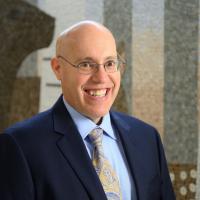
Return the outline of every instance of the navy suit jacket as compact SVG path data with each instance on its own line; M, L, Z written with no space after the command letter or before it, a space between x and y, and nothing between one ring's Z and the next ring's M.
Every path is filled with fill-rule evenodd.
M2 134L0 134L0 199L3 200L107 200L101 184L96 173L81 137L61 98L60 98L51 109L23 122L17 124L9 128ZM174 200L175 198L169 176L162 145L158 134L154 128L132 117L111 111L111 120L119 135L131 173L132 178L135 182L136 189L138 200Z

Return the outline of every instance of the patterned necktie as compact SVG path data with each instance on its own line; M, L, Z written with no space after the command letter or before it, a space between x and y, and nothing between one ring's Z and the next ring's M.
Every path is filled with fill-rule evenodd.
M106 194L108 200L122 200L122 197L119 184L118 178L115 171L113 169L111 165L104 155L103 150L102 142L103 130L99 128L98 129L94 129L89 135L89 137L93 144L94 148L92 161L96 171L102 184L104 190Z

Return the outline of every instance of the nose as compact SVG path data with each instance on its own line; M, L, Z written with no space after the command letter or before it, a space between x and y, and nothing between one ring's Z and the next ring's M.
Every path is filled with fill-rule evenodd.
M92 77L93 81L98 82L105 82L108 78L108 74L105 69L103 64L99 64L97 70L93 75L92 73Z

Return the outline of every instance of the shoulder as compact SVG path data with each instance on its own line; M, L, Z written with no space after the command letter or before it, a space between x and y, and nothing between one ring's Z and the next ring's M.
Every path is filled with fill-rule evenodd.
M132 116L117 112L111 112L111 119L115 128L121 136L129 138L130 141L132 141L132 144L136 144L139 149L140 147L142 152L146 148L147 152L152 150L152 146L159 150L162 146L160 135L156 129L156 128L149 124L143 121Z
M17 134L18 132L22 133L24 132L29 133L44 132L48 132L48 130L52 130L53 126L53 114L56 110L59 113L63 111L63 109L65 113L64 106L62 98L62 94L59 98L51 108L43 112L41 112L34 116L28 119L21 122L19 122L7 128L4 132L4 133L11 134Z
M47 110L47 111L42 112L30 118L12 125L2 132L11 135L15 135L19 134L36 132L38 130L42 131L42 130L46 129L46 128L51 126L52 122L51 118L51 110Z
M139 141L150 141L160 141L160 136L156 128L149 124L141 120L129 115L123 113L117 112L111 112L111 117L112 123L118 130L122 134L127 134L135 139ZM144 139L145 137L145 140Z
M126 126L137 128L141 128L155 130L155 128L151 125L133 116L131 116L127 114L119 112L113 111L109 114L111 114L111 118L115 120L115 121L125 125Z

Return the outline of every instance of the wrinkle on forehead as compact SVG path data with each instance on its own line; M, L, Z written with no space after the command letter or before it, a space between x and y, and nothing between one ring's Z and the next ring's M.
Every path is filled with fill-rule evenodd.
M106 27L99 23L92 21L83 21L76 24L75 24L62 32L57 39L56 46L56 55L62 54L63 51L66 51L71 48L69 44L70 44L70 40L72 43L72 41L81 40L81 37L85 35L83 34L90 34L93 32L95 32L104 35L102 34L107 34L108 36L114 40L114 38L111 32Z

